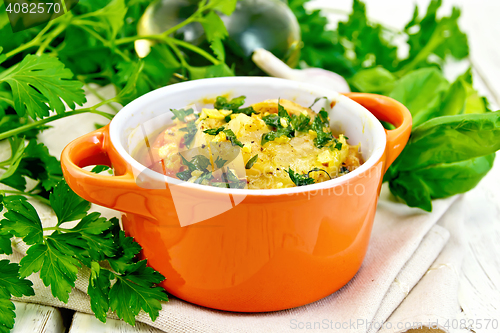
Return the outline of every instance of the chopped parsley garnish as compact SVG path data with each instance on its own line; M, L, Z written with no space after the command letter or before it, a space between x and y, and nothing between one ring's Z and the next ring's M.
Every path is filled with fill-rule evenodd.
M219 110L221 109L228 110L232 110L233 112L242 106L245 102L246 96L241 96L234 98L229 101L228 100L227 98L222 96L218 96L215 103L214 104L214 108Z
M234 113L242 113L249 116L253 113L257 113L252 107L240 108L245 102L246 96L241 96L231 99L229 102L226 97L218 96L214 104L214 108L219 110L223 109L224 110L230 110ZM227 120L227 116L225 119L227 123L231 119Z
M203 180L212 178L212 173L207 169L211 164L210 159L203 155L197 155L192 158L191 161L187 161L187 160L183 155L179 153L181 157L183 164L189 168L181 172L176 173L177 177L182 180L187 181L192 177L191 174L194 171L198 170L204 172L197 180L197 181L202 178L199 183Z
M312 129L317 133L317 137L314 139L314 143L317 148L322 148L326 146L330 142L335 139L334 138L328 127L328 113L322 109L318 114L314 120L312 125ZM327 132L324 132L326 128Z
M249 159L246 164L245 167L247 169L251 169L254 164L255 164L258 159L258 154L256 154L256 155Z
M187 181L191 178L191 171L189 170L184 170L184 171L176 173L176 175L180 180Z
M176 119L176 118L183 122L185 122L185 117L191 114L194 114L194 110L191 108L186 110L184 109L170 109L174 115L172 118L172 119Z
M262 120L266 123L266 125L270 126L274 128L277 128L281 126L280 122L280 118L278 115L274 114L270 114L263 117L262 116Z
M339 171L340 174L346 174L350 172L347 167L343 166L342 166Z
M228 161L223 159L219 156L217 156L216 160L214 162L215 165L218 169L223 167L224 165L224 164Z
M308 174L302 174L302 175L295 172L290 168L287 171L288 174L293 183L297 186L301 186L310 185L315 183L315 181L312 177L311 179Z
M303 114L297 115L299 116L294 115L292 116L291 125L294 130L300 132L307 132L311 127L310 122L311 120L309 116Z
M263 135L261 139L261 145L264 146L267 142L272 141L282 136L293 137L293 132L290 127L286 127L286 128L281 127L276 130L277 131L273 131L263 134Z
M289 113L286 110L280 103L279 99L278 102L278 116L287 119L289 123L291 120Z
M207 172L203 174L194 181L194 183L201 184L204 180L208 181L214 178L211 172Z
M246 180L241 180L229 169L227 169L227 171L222 173L222 177L226 188L236 188L241 189L245 187L247 183Z
M231 142L233 146L238 146L242 148L243 148L244 144L239 141L234 133L231 129L224 129L224 127L220 127L216 129L209 129L202 131L210 135L218 135L221 131L225 134L227 139Z
M218 128L204 130L203 132L210 135L214 135L214 136L219 134L220 132L224 130L224 127L222 126Z
M343 146L342 142L341 142L334 138L333 140L334 142L333 144L329 146L330 150L334 151L332 150L334 149L341 150Z
M242 148L243 148L244 144L239 141L234 133L231 129L227 129L222 132L226 135L226 138L231 142L233 146L238 146Z
M294 137L294 131L291 125L292 119L284 107L278 102L278 115L270 115L263 117L264 122L269 126L273 127L274 129L273 131L263 134L261 140L261 144L262 146L268 142L276 139L282 136L285 136L290 138ZM285 119L286 126L283 126L281 119Z
M196 155L191 159L191 163L196 167L196 170L199 170L204 172L208 172L207 168L211 165L210 160L210 159L203 155Z
M194 120L187 122L187 126L183 128L180 129L180 131L188 132L184 135L184 145L188 147L190 147L191 144L195 137L197 132L197 128Z

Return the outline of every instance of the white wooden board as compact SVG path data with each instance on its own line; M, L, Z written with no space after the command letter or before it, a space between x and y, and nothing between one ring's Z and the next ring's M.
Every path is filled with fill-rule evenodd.
M69 333L140 333L164 333L164 332L142 323L137 323L135 327L131 326L123 321L111 319L107 319L105 324L99 321L95 316L87 314L76 312L73 318Z
M64 333L65 329L61 312L57 309L52 307L28 303L14 302L16 308L15 312L16 316L14 328L11 331L11 333Z

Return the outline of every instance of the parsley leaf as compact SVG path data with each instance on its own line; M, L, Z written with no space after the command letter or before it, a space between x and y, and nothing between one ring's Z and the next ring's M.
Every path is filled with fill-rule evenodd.
M43 233L40 219L34 207L28 202L26 198L18 196L10 196L3 199L4 205L8 211L4 215L5 219L0 222L3 229L18 237L22 237L25 243L29 245L39 243L43 241Z
M286 127L286 128L281 127L277 129L279 130L269 132L264 134L263 135L261 139L261 145L265 145L267 142L272 141L282 136L292 137L293 136L293 132L290 127Z
M262 120L266 123L266 125L276 128L282 127L281 126L280 122L280 118L278 115L274 114L270 114L263 117L262 116Z
M1 224L0 226L0 253L8 254L12 254L12 248L11 239L13 236L8 230L1 227ZM3 208L2 205L0 203L0 208L4 209Z
M222 109L226 110L230 110L234 111L241 107L245 102L245 96L241 96L234 98L229 101L228 100L227 98L222 96L218 96L215 103L214 104L214 108L218 110Z
M194 120L188 122L186 127L180 129L180 131L188 132L183 136L184 144L185 146L190 147L191 144L195 137L198 130Z
M226 138L230 141L233 146L238 146L242 148L243 148L244 144L239 141L234 133L231 129L227 129L222 132L226 135Z
M34 291L32 287L32 282L19 276L19 265L16 263L10 263L9 260L0 260L0 331L7 332L14 327L14 322L16 315L14 311L16 306L10 301L11 296L19 297L23 296L30 296L34 295Z
M80 197L70 189L66 182L61 182L55 186L53 191L49 197L50 203L58 219L57 226L65 222L72 221L85 217L87 212L90 208L90 202L87 201Z
M112 274L109 270L105 269L101 269L100 265L96 262L92 262L91 267L91 274L89 278L89 282L87 292L90 297L90 302L91 308L97 318L102 322L106 322L107 313L109 309L109 300L110 282Z
M185 117L189 115L194 114L194 110L191 108L187 109L170 109L170 111L175 115L171 118L174 119L178 118L181 122L185 122Z
M256 155L249 159L246 164L245 167L247 169L251 169L254 164L255 164L258 159L258 154L256 154Z
M160 301L164 301L169 300L163 288L153 286L161 282L165 279L160 273L156 272L151 268L146 266L146 259L129 266L123 275L116 276L117 280L109 292L110 306L111 310L116 311L117 315L122 318L131 325L135 325L135 317L141 309L149 313L152 320L156 319L161 309L161 305Z
M10 163L8 168L0 177L0 183L4 179L11 177L15 173L18 168L23 156L23 154L26 148L24 138L14 137L9 138L9 142L11 149L11 158L3 163ZM12 187L16 188L15 186Z
M297 186L303 186L313 184L315 183L315 181L312 177L311 179L308 174L304 174L302 175L295 172L290 168L286 170L289 175L289 176L293 183Z
M233 98L229 102L226 97L218 96L214 104L214 108L220 110L222 109L227 110L231 110L234 114L241 113L246 114L244 115L250 116L254 113L258 113L250 106L246 108L241 108L245 102L246 96L241 96Z
M108 231L113 225L113 221L100 216L99 212L93 212L81 219L81 220L75 227L71 229L73 233L79 232L80 236L87 244L88 255L95 260L104 260L104 257L114 257L116 250L113 243L112 234Z
M62 171L59 161L54 157L49 154L47 147L33 139L29 143L25 149L21 160L17 162L18 166L13 174L4 179L0 178L0 182L22 191L26 186L26 181L23 176L26 176L32 179L40 181L37 187L41 187L47 191L56 185L62 178Z
M301 113L298 116L293 114L290 124L292 128L296 131L301 132L306 132L311 128L310 123L311 120L310 117Z
M54 239L47 238L44 243L34 245L29 248L26 255L20 262L21 268L21 276L27 276L34 272L40 271L40 276L45 286L51 286L51 291L53 296L66 303L69 298L69 294L74 286L77 278L78 267L81 267L79 261L72 256L65 253L59 250Z
M198 170L206 172L208 171L207 168L211 165L210 160L210 159L203 155L197 155L193 157L190 162L191 163L196 167L196 170Z
M44 54L40 56L28 55L16 66L0 74L0 82L5 82L9 84L12 90L13 97L16 112L21 116L24 116L26 112L32 119L42 118L49 115L49 109L53 110L60 114L65 112L65 107L61 100L62 98L71 109L75 109L76 104L81 105L86 101L81 82L74 80L70 80L73 76L72 72L68 69L64 69L64 64L56 58Z
M204 130L203 132L210 135L214 135L214 136L218 134L224 130L224 127L222 126L218 128Z
M316 131L317 136L314 140L314 143L317 148L321 148L326 146L330 142L335 139L329 129L328 122L329 124L328 117L328 113L322 109L315 118L312 124L312 130Z
M225 25L221 18L214 11L210 11L201 21L201 23L205 31L206 36L211 48L218 59L223 62L225 61L225 54L224 47L222 42L228 35Z
M269 115L262 118L267 125L276 128L273 131L263 134L261 140L261 145L263 145L270 141L272 141L282 136L290 137L294 137L294 131L291 125L292 118L283 106L282 106L278 100L278 115Z
M214 163L218 170L219 169L223 167L227 161L228 160L223 159L219 156L217 156L216 161L215 159Z

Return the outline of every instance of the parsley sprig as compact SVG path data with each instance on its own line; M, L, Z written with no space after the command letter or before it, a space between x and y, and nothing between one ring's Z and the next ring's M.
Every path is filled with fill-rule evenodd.
M88 291L91 301L91 306L97 317L105 323L108 310L115 311L119 317L133 325L135 321L135 317L141 309L147 312L154 321L161 307L160 302L169 300L163 289L155 285L165 280L161 274L146 266L146 260L138 261L134 258L142 248L130 237L126 237L116 218L108 220L96 212L88 213L90 203L76 195L65 182L61 181L54 188L49 199L57 219L57 224L53 227L43 227L36 209L22 196L10 196L1 198L6 211L0 223L0 250L4 253L12 253L10 239L13 235L22 238L25 243L30 246L25 257L19 262L17 274L16 264L6 264L0 261L0 276L10 275L11 282L0 278L0 297L24 295L31 295L30 282L25 278L38 271L45 286L50 286L53 296L64 302L68 302L69 296L77 278L78 270L85 266L91 269ZM21 287L16 293L8 286L15 283ZM66 222L79 221L73 228L65 227Z

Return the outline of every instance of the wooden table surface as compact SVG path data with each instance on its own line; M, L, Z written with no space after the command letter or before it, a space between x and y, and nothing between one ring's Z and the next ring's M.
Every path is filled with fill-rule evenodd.
M473 319L500 318L500 153L493 169L475 189L466 194L467 212L465 226L467 234L468 244L461 274L459 301L466 318ZM474 84L481 94L488 98L494 110L498 110L500 103L500 14L500 0L444 0L441 13L447 14L454 4L462 8L461 26L468 33L471 50L471 59L474 77ZM85 332L100 333L129 333L162 332L143 324L132 327L121 321L108 319L107 323L103 324L90 315L33 304L16 303L16 323L12 333L62 332L79 333ZM404 0L365 0L369 17L373 20L400 30L411 18L415 2L424 10L431 0L408 1ZM325 12L333 23L342 18L341 11L349 12L353 1L327 0L318 0L310 3L311 7L326 8ZM445 71L450 79L467 68L467 64L455 64ZM477 329L476 333L500 331L496 330Z

